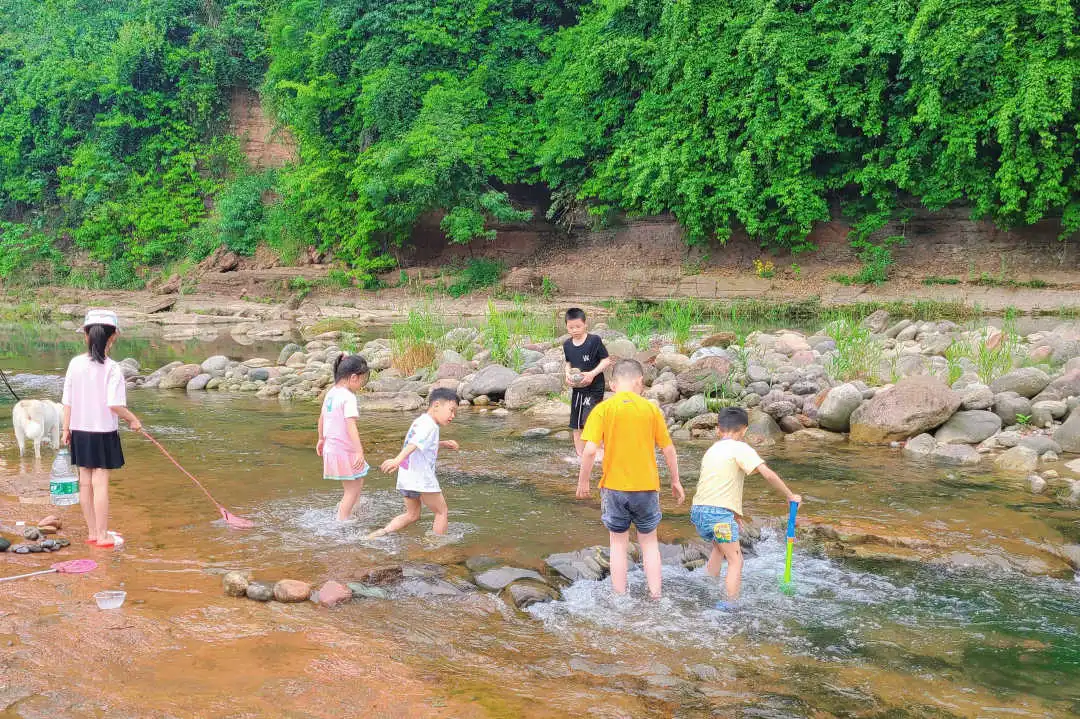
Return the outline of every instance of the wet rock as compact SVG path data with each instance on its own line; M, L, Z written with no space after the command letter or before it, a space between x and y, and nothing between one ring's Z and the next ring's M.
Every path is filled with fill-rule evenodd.
M549 422L563 426L569 422L571 412L569 404L560 400L554 399L539 402L526 410L524 414L529 417Z
M505 391L505 405L508 409L515 410L527 408L543 400L547 399L549 395L561 393L563 389L563 376L555 374L542 374L517 377L512 381Z
M922 376L902 379L895 385L878 393L870 400L860 405L851 416L851 440L856 443L871 444L887 444L892 441L902 440L941 426L959 407L962 397L935 377Z
M510 412L508 409L501 407L491 411L492 416L497 417L505 417L509 416Z
M503 594L503 599L521 611L535 604L556 600L560 597L558 590L544 583L526 579L520 579L507 586Z
M268 368L262 367L257 367L249 371L247 377L250 383L263 382L270 380L270 372Z
M340 583L332 580L327 582L318 589L317 594L318 603L324 607L331 608L348 601L352 599L353 595L352 590Z
M525 439L537 439L546 437L551 434L551 430L543 427L538 427L529 429L523 432L521 436Z
M204 391L212 378L210 374L203 373L198 375L190 380L185 387L186 391Z
M369 567L356 572L353 576L354 581L367 585L382 586L398 583L404 578L404 571L402 565L378 565L380 566Z
M352 594L353 598L380 599L385 600L390 598L390 595L384 590L378 587L369 586L358 582L352 582L347 585Z
M598 560L603 557L602 547L592 547L575 552L559 553L548 556L544 561L548 566L564 578L572 582L580 580L601 580L607 575L606 558L602 562Z
M312 589L311 585L302 581L285 579L278 581L274 586L273 594L275 599L280 602L287 603L297 603L307 601L311 595Z
M275 598L274 589L274 585L268 583L253 581L248 584L245 591L245 596L249 599L261 602L267 602Z
M1038 465L1038 454L1033 450L1027 447L1018 446L1004 452L994 460L995 465L1000 471L1020 473L1030 473L1035 471Z
M41 532L35 527L26 527L22 533L24 538L31 541L38 541L41 537Z
M1064 452L1076 454L1080 454L1080 410L1074 410L1069 417L1055 432L1053 436L1054 441L1058 443Z
M18 544L11 548L12 553L21 554L27 554L31 552L30 545L24 544Z
M1018 445L1022 438L1019 432L1006 430L1001 432L994 437L998 446L1005 448L1011 448Z
M250 583L249 577L246 573L237 571L231 571L224 575L222 581L224 593L228 596L237 597L241 597L246 596L247 589Z
M995 413L983 410L958 411L943 425L935 432L935 439L940 444L977 444L996 434L1002 427L1002 419Z
M0 553L7 551L11 546L11 542L4 537L0 537Z
M386 393L365 393L357 394L358 405L361 411L414 412L421 409L426 404L422 396L414 392Z
M62 548L70 546L70 540L65 538L59 537L54 540L59 548Z
M778 424L781 429L785 434L789 434L797 432L803 429L803 426L797 417L791 415L780 417Z
M936 446L931 455L932 459L943 464L959 466L973 466L978 465L981 461L982 455L971 446L964 444L940 444Z
M45 550L38 544L31 544L27 545L30 553L41 553Z
M1030 491L1035 494L1040 494L1046 489L1047 481L1042 477L1036 474L1033 474L1028 476L1028 483Z
M924 433L912 438L906 442L903 448L904 454L916 457L927 457L933 454L937 446L936 441L932 435Z
M467 592L467 588L458 585L444 579L416 577L408 579L401 584L401 590L410 596L421 597L449 596L454 597L462 596Z
M846 432L849 428L851 415L863 400L861 391L849 382L828 391L818 413L818 422L822 428L836 432Z
M44 535L52 535L57 533L58 529L54 526L45 524L47 525L39 525L37 528L40 533Z
M483 555L479 555L467 558L465 564L466 568L475 573L480 572L499 566L500 562L496 559Z
M499 567L480 572L473 577L479 587L488 591L496 592L500 591L515 581L522 579L531 579L544 584L543 576L532 570L510 567Z
M1066 469L1077 474L1080 474L1080 459L1076 459L1068 462L1064 465Z
M51 539L47 539L40 542L42 548L48 551L54 551L60 549L60 546L56 540Z
M175 389L185 389L188 383L202 372L200 365L194 364L188 364L177 367L164 375L160 382L159 387L164 390Z

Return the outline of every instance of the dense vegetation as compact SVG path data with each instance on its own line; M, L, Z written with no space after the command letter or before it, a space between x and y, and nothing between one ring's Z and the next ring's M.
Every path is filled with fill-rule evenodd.
M184 258L201 258L221 244L246 255L264 242L289 259L307 244L320 246L364 273L392 266L389 256L423 214L440 209L448 242L491 236L491 222L528 218L513 197L524 186L549 195L552 215L673 212L693 241L727 237L737 227L772 247L802 249L812 225L840 212L856 223L853 238L869 261L888 251L869 238L915 203L934 209L959 204L1005 228L1058 217L1063 236L1080 229L1080 25L1076 4L1065 0L973 0L959 4L911 0L668 0L110 0L0 0L0 278L22 274L85 285L138 286L151 268ZM276 172L248 169L226 127L228 95L236 87L254 88L298 143L298 161Z

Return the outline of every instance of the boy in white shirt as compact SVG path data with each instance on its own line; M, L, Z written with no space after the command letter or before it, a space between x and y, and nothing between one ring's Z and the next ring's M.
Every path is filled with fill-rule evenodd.
M743 440L748 428L748 415L743 408L726 408L719 413L717 431L719 439L703 456L699 481L692 503L690 518L701 537L712 544L712 551L705 570L710 576L719 577L723 560L728 562L726 581L727 601L722 601L717 605L717 609L732 609L740 594L743 561L739 539L743 511L742 506L744 480L747 475L757 472L790 502L801 503L801 496L792 493L778 475L768 467L754 449Z
M382 472L391 473L398 470L397 488L404 498L405 512L392 520L387 526L368 535L369 540L406 528L420 519L421 504L434 512L433 535L445 535L448 527L448 508L435 472L436 460L440 446L457 451L458 443L452 440L440 441L440 427L447 425L454 419L459 400L455 391L447 389L434 389L429 395L427 412L414 420L405 439L403 449L396 457L381 463Z

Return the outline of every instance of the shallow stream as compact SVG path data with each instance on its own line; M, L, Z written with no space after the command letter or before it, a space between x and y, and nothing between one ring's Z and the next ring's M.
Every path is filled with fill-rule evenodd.
M112 524L128 541L122 552L87 551L79 545L86 532L77 507L65 511L65 528L74 545L60 559L94 555L102 566L90 575L38 577L0 585L0 716L584 716L907 717L1075 716L1080 710L1080 583L1044 552L1044 546L1080 542L1080 514L1003 478L912 464L893 451L841 447L772 449L766 458L806 498L802 513L809 522L885 527L910 545L933 544L932 560L872 555L833 559L800 538L795 564L796 594L787 597L777 589L784 556L775 529L786 508L758 479L747 483L747 512L765 523L762 539L746 563L743 608L731 615L710 610L721 592L702 570L665 569L665 596L658 604L645 600L642 576L632 575L630 598L614 597L607 582L581 582L564 589L562 601L536 606L523 615L481 592L454 597L396 591L391 600L359 600L333 611L305 605L260 604L221 596L220 572L250 568L259 579L297 578L317 584L374 564L407 562L413 575L456 577L469 556L486 555L514 565L542 570L545 555L607 542L596 500L576 502L566 442L521 439L529 420L463 411L443 435L461 442L461 451L440 456L440 475L451 512L451 544L435 545L424 535L431 515L403 536L366 543L362 536L385 522L401 508L391 477L371 475L355 521L339 525L332 517L339 490L322 479L314 447L315 406L209 393L195 395L133 390L128 400L150 431L230 509L258 523L248 533L226 529L205 497L143 440L124 435L128 466L114 475ZM10 400L0 400L0 523L5 531L46 513L49 449L41 463L19 459L10 429ZM11 340L0 351L17 392L58 399L58 379L73 347L49 343L26 346ZM411 416L382 414L362 417L361 432L370 460L395 454ZM252 347L158 344L118 349L152 367L174 358L199 360L217 351L240 358L254 355ZM692 537L687 511L664 496L663 542ZM90 595L104 588L125 588L128 604L116 613L98 612ZM679 447L688 493L693 493L703 442ZM47 555L4 555L4 576L49 565Z

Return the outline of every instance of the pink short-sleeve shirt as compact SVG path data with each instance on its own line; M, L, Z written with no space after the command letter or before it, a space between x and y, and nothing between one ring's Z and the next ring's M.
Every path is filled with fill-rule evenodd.
M87 353L71 359L64 381L62 404L71 408L70 429L74 431L104 433L118 431L118 418L109 407L126 406L126 383L121 369L115 361L106 358L104 364L95 363Z

